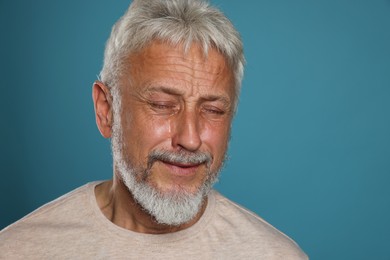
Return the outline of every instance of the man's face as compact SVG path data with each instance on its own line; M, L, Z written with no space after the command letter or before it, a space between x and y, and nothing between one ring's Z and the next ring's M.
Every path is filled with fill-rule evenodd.
M233 75L223 56L213 49L209 50L207 57L197 45L193 45L185 55L181 46L175 48L170 45L158 42L154 42L140 52L129 56L130 69L128 73L121 82L121 145L121 158L136 171L135 181L145 183L162 194L178 193L196 194L205 182L216 175L223 162L228 145L234 102ZM195 159L182 160L178 159L193 156L198 155ZM159 156L162 152L179 156Z

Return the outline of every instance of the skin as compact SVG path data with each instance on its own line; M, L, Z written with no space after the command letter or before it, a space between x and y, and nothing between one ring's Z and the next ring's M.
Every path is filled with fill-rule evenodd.
M186 54L181 46L172 46L161 42L155 41L139 52L129 56L130 70L121 80L122 104L122 111L121 115L124 145L123 157L134 166L146 167L148 154L155 149L174 151L186 150L190 152L201 151L212 154L211 170L217 170L222 164L229 140L231 123L233 114L234 92L233 88L234 82L233 74L224 57L214 49L210 49L207 58L197 44L193 44ZM134 201L131 194L120 180L119 175L114 169L114 179L98 186L95 191L98 204L106 217L119 226L141 233L167 233L187 228L197 222L206 207L205 202L197 216L188 223L175 227L158 224ZM150 174L144 181L162 192L185 190L193 193L205 181L208 172L205 164L174 164L167 162L157 161L152 166ZM109 90L103 83L96 81L93 86L93 96L97 125L104 138L111 138L112 112L112 102Z

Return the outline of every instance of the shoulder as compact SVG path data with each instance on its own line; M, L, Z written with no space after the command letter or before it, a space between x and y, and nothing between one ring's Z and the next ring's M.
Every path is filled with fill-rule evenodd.
M90 183L74 190L42 206L16 222L1 230L0 235L0 250L1 254L16 255L23 251L31 250L31 252L45 245L52 243L54 238L54 234L58 235L60 230L65 231L60 234L66 234L74 227L80 225L80 217L88 213L88 208L90 192L92 183Z
M232 201L215 191L212 192L216 202L215 215L215 221L224 231L229 233L228 235L242 241L252 249L258 255L262 254L263 258L282 259L307 259L307 256L293 240L260 217L254 213L240 205Z
M88 189L90 188L90 184L87 184L76 189L52 201L45 204L27 215L21 219L10 225L1 231L1 235L2 234L27 223L29 224L38 222L42 220L46 221L52 219L50 218L56 219L60 218L61 219L66 217L67 213L74 213L73 208L76 207L80 207L80 201L85 201L88 196Z

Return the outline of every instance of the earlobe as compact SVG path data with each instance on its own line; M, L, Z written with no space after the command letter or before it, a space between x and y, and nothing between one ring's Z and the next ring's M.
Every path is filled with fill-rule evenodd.
M112 113L112 100L109 89L100 81L95 81L93 85L92 96L94 104L96 123L99 130L103 137L107 138L111 137Z

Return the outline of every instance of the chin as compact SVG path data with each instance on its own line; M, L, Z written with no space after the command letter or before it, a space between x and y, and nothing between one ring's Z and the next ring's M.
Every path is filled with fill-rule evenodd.
M139 206L146 212L154 218L157 223L165 225L175 226L179 226L189 222L195 218L201 209L204 202L214 182L215 178L208 177L201 183L195 186L193 185L172 184L162 187L149 178L137 180L137 174L135 170L130 168L125 164L118 165L117 170L123 182Z

